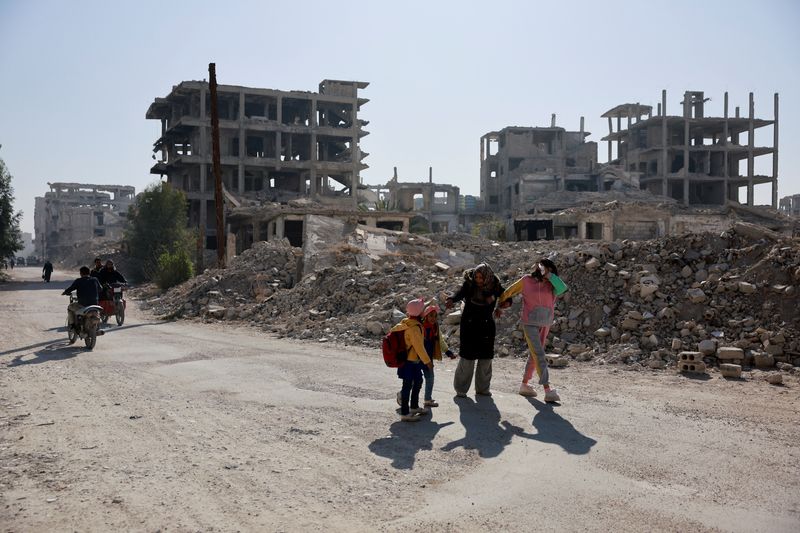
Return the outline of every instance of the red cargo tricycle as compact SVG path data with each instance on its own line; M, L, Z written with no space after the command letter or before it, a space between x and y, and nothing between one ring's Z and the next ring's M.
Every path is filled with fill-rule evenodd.
M124 291L128 288L126 284L114 283L104 287L103 296L99 303L103 310L101 314L102 323L106 324L110 316L115 316L117 325L120 326L123 324L125 317L126 301L124 298Z

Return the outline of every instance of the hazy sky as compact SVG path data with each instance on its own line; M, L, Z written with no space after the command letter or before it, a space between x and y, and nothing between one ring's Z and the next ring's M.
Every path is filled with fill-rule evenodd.
M402 181L422 180L432 165L436 181L458 185L464 194L479 193L479 138L484 133L511 125L548 126L551 113L558 114L558 125L577 130L581 114L595 142L608 131L602 113L623 101L656 105L667 88L669 114L677 114L684 90L703 90L711 100L705 114L721 115L724 90L746 115L748 92L755 92L756 117L772 118L773 93L781 92L779 197L800 192L800 1L536 1L380 2L235 1L223 2L117 2L0 0L0 153L14 177L17 209L24 210L23 231L33 231L34 197L47 192L47 181L129 184L140 190L158 178L150 174L152 144L160 134L160 123L144 119L148 105L183 80L207 78L208 62L216 62L218 83L315 92L322 78L370 81L362 96L371 99L359 116L370 121L362 146L370 166L362 175L367 184L385 183L397 165ZM756 203L770 202L769 185L757 188ZM756 136L757 144L771 143L771 128ZM599 160L606 161L606 143L599 143ZM755 169L771 172L769 157Z

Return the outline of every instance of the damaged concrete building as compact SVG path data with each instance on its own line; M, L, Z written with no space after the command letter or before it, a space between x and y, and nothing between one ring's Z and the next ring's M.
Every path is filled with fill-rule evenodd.
M97 243L117 241L121 239L127 223L128 209L135 199L135 190L133 186L117 185L102 185L58 182L48 184L51 190L42 197L36 197L34 215L36 256L57 260L65 257L76 245L90 241Z
M773 120L756 118L753 93L749 94L748 114L741 117L740 108L736 106L734 116L730 116L728 93L724 94L723 117L705 116L705 105L709 100L702 91L686 91L682 97L682 115L667 115L667 91L664 89L656 115L652 116L652 107L638 104L621 104L601 115L608 119L609 133L602 140L608 142L608 162L632 173L638 173L641 188L655 194L672 198L685 205L725 205L729 201L754 206L754 187L763 184L771 184L771 206L777 210L778 148L778 93L774 95ZM772 143L762 146L756 144L757 129L772 126ZM771 158L771 172L757 175L756 167L761 158ZM740 189L745 189L744 201L740 200ZM616 145L616 157L612 157L613 145Z
M368 167L363 161L368 154L360 149L360 139L369 133L363 128L369 123L359 118L361 107L369 101L358 93L369 85L365 81L322 80L318 92L277 90L229 85L218 85L218 98L222 179L226 205L226 229L236 237L236 250L247 249L254 241L287 238L296 246L302 246L309 215L317 214L350 220L388 229L408 230L410 216L399 213L362 213L359 207L369 199L369 188L361 183L360 172ZM204 236L206 249L216 249L216 232L211 140L210 95L208 83L204 81L184 81L174 87L167 97L156 98L147 111L146 118L161 121L161 137L153 144L157 160L150 173L165 176L170 184L186 193L189 203L189 225L199 229Z
M781 198L780 202L779 209L783 214L794 217L800 217L800 194L796 194L794 195L788 196Z
M506 225L508 239L527 240L563 238L598 239L647 239L701 228L712 231L725 230L735 219L758 223L780 232L791 232L790 225L773 211L754 207L754 187L769 183L772 187L772 207L777 209L778 98L775 94L774 121L755 118L752 92L748 117L742 117L738 107L733 118L728 114L728 96L724 95L724 117L705 117L704 92L688 91L684 94L682 116L667 116L666 91L654 117L651 105L620 104L601 115L608 120L610 133L601 140L608 142L608 163L597 163L597 143L587 142L582 119L579 132L556 127L554 115L550 128L508 127L481 137L481 194L484 210L501 219ZM773 128L773 142L768 146L756 146L755 130L769 126ZM770 175L756 174L756 159L771 156L772 169ZM740 189L746 192L746 202L738 202Z

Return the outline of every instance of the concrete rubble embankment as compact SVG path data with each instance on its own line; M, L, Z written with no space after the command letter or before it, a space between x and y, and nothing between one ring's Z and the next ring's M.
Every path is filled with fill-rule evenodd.
M704 365L738 365L792 371L800 364L800 247L797 239L783 239L743 223L722 234L692 234L646 241L601 242L569 240L500 243L464 234L437 234L421 236L389 232L373 234L357 227L349 239L314 251L313 261L286 241L259 242L232 261L226 270L211 270L145 303L158 315L203 320L227 320L247 323L285 337L379 347L381 336L402 317L405 302L414 297L438 298L460 286L463 269L483 261L490 263L506 286L525 273L537 258L551 256L571 290L558 304L548 351L562 356L561 365L571 360L625 364L628 369L673 367L689 353ZM527 356L527 351L518 322L519 301L498 320L497 351L498 356ZM458 350L458 308L443 317L443 328L451 345ZM302 274L303 264L315 266Z

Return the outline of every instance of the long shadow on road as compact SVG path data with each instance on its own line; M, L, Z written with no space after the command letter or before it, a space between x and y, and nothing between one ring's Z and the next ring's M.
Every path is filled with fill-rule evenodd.
M398 421L390 426L391 435L377 439L368 445L371 452L377 455L392 459L392 466L397 469L413 469L418 451L432 449L432 442L439 430L454 423L453 422L439 423L433 421L428 416L419 421L411 423Z
M529 402L538 411L531 422L538 433L530 438L541 442L560 445L565 452L570 454L581 455L588 453L597 441L582 434L568 421L556 413L552 405L528 397Z
M106 335L111 334L116 331L141 327L146 326L155 326L169 323L171 321L157 321L155 322L147 322L135 324L119 326L115 326L108 328L102 328ZM0 352L0 356L21 352L44 346L56 344L59 343L51 339L45 341L11 349L6 351ZM66 327L64 326L58 326L45 331L51 331L66 332Z
M40 281L14 280L12 279L6 283L0 284L0 292L11 291L49 290L62 292L65 289L70 285L71 281L53 281L49 282Z
M512 424L506 420L502 420L499 410L491 397L483 396L478 396L475 402L470 398L455 398L460 411L460 421L466 432L463 438L453 441L442 447L442 451L449 451L458 447L477 450L480 458L490 458L498 456L511 442L512 438L516 436L529 439L535 436Z
M54 361L66 360L77 356L79 353L88 351L85 348L77 344L70 345L67 340L62 340L55 342L50 342L43 348L34 352L35 357L31 359L24 359L27 354L22 354L14 358L8 365L11 367L34 364L39 364Z

